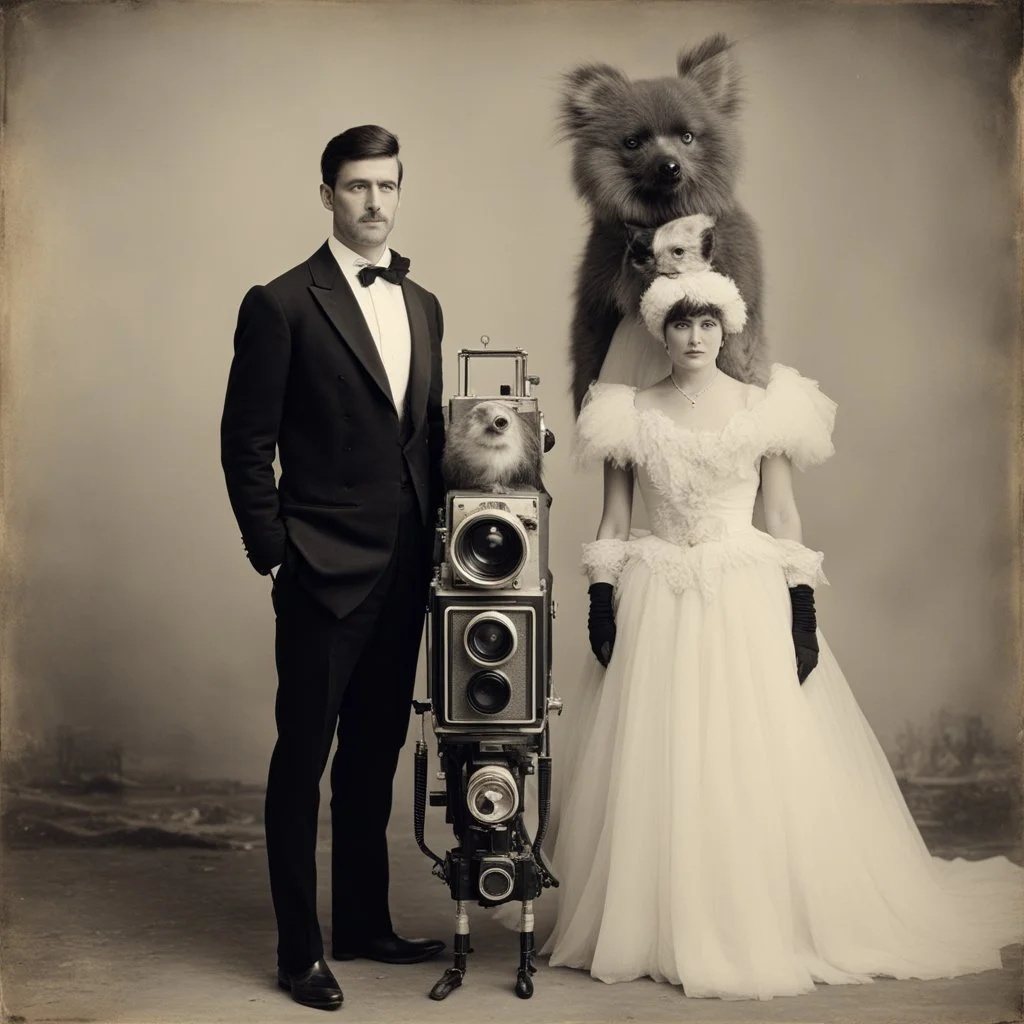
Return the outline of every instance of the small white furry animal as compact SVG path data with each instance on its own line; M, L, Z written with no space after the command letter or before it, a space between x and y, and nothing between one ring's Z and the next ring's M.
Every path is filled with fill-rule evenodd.
M714 247L714 219L704 214L696 214L672 220L660 226L654 234L651 244L655 274L675 276L681 273L709 268Z
M451 424L447 433L442 469L447 489L487 490L496 492L530 489L542 490L540 441L537 434L509 403L496 400L482 400Z
M640 297L656 276L676 276L687 271L709 269L714 246L714 219L706 214L694 214L673 219L655 229L626 224L626 246L624 251L622 269L616 281L616 301L622 309L635 310L639 305Z

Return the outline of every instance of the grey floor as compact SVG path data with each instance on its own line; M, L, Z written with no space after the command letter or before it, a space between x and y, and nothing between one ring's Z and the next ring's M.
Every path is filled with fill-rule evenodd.
M756 1021L975 1024L1022 1020L1020 948L1004 950L1004 969L948 981L916 982L879 981L865 986L820 987L811 995L760 1002L689 1000L675 987L644 981L608 986L581 972L539 964L534 998L519 1001L511 990L518 959L518 939L480 908L473 911L473 952L465 986L439 1004L426 995L448 962L446 957L421 965L394 967L359 961L334 965L345 992L345 1006L336 1016L297 1006L275 987L273 970L275 937L262 850L217 850L43 847L8 850L2 864L4 911L0 965L5 1020L32 1022L244 1022L248 1024L323 1019L375 1022L443 1022ZM450 941L452 906L445 886L429 874L428 862L412 844L410 816L399 811L393 823L393 903L397 928L407 936L436 935ZM538 932L543 937L549 924L551 903L538 900ZM328 878L326 848L322 848L322 879Z

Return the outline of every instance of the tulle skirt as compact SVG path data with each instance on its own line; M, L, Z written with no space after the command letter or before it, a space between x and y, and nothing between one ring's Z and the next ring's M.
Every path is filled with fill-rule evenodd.
M1000 948L1020 940L1024 871L1005 858L944 861L929 855L889 765L823 637L818 666L802 687L797 681L788 590L779 565L758 562L724 571L712 595L693 587L676 593L645 561L628 562L617 589L617 641L607 671L595 662L574 710L573 749L563 750L558 769L568 775L552 861L561 881L555 930L543 948L552 964L583 968L606 983L646 977L681 985L688 997L763 998L808 992L815 982L859 983L877 976L928 979L1000 968Z

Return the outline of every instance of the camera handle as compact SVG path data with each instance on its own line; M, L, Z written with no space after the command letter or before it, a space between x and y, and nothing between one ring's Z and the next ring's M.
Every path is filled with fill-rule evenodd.
M504 386L503 393L513 397L530 397L530 387L540 383L540 377L527 374L527 353L522 349L477 350L463 349L458 351L458 397L466 397L471 395L470 384L470 364L472 360L483 359L492 359L511 360L514 365L514 383L510 386Z

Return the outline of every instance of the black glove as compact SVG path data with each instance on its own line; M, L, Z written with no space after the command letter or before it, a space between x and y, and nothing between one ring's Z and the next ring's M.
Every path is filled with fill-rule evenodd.
M819 648L816 633L817 628L813 589L806 583L789 588L792 610L792 634L796 655L798 680L801 686L818 664Z
M591 649L602 666L608 667L616 635L613 605L614 587L608 583L592 583L589 588L590 605L588 619L588 630Z

